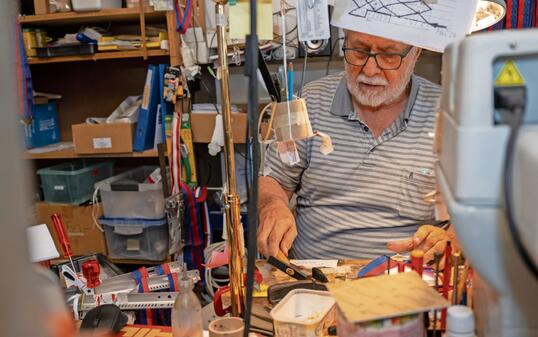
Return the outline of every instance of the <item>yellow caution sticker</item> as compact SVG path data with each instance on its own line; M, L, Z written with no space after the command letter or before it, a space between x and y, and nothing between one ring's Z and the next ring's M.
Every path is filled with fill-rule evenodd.
M496 87L525 86L525 80L519 70L515 64L512 60L507 60L497 77L495 83Z

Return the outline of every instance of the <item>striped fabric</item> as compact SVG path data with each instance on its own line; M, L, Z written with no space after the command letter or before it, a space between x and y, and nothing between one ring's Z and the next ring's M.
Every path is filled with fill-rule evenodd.
M407 108L378 139L374 138L366 125L360 121L353 110L350 96L347 90L344 72L309 83L303 90L313 129L330 134L335 151L325 157L319 150L321 143L319 137L297 142L301 160L298 165L291 167L280 162L274 145L268 147L264 173L278 180L285 189L295 191L297 195L296 217L298 233L293 249L297 258L305 259L316 258L373 258L382 254L387 254L386 243L391 240L407 238L415 232L420 222L433 220L434 214L433 206L423 201L422 196L434 189L434 158L432 148L436 106L440 93L440 87L418 76L413 76L410 98Z
M538 5L536 0L506 0L506 14L505 18L493 26L488 28L488 30L517 29L536 27L538 27Z

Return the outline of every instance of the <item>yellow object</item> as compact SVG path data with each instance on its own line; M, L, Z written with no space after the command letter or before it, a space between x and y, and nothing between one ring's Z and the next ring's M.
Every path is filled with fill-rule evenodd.
M23 40L26 53L28 57L35 57L36 55L36 51L35 49L37 46L36 36L34 31L30 29L23 29L22 32Z
M190 114L187 112L183 112L181 115L181 131L180 135L181 137L182 143L186 145L188 150L188 159L190 167L190 183L194 186L198 185L197 184L196 167L195 162L194 151L192 137L192 131L190 121ZM186 176L186 172L183 166L181 174L181 181L187 181Z
M259 291L255 289L254 288L252 296L255 298L267 298L268 296L268 285L266 284L261 284L260 287L260 291Z
M238 0L236 5L229 5L229 13L230 39L244 39L246 35L250 33L250 6L248 0ZM257 2L257 26L258 38L261 40L273 40L273 18L272 14L273 10L271 1L262 0Z
M504 65L496 79L495 84L496 86L500 87L521 86L525 86L525 81L519 70L516 65L512 60L508 60Z

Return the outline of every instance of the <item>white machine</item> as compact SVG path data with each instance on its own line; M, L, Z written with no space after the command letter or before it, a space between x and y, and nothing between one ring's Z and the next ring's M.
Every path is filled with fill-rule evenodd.
M538 29L477 34L448 47L443 57L443 96L438 127L441 133L437 177L462 249L480 276L474 288L474 304L479 336L527 337L538 336L538 277L535 270L538 261ZM509 123L518 112L522 113L521 127L511 127ZM509 142L512 130L519 130L517 141ZM507 162L513 164L513 168L506 166Z

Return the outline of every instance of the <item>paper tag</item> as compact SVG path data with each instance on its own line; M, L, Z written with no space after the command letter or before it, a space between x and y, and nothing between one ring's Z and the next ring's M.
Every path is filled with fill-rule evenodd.
M103 149L112 148L112 142L111 138L107 137L105 138L94 138L93 141L93 148L96 149Z
M225 15L221 14L216 14L215 18L216 26L226 26L227 24L227 20Z
M326 40L330 38L330 30L329 21L328 4L327 0L303 0L298 2L297 9L298 13L297 13L299 37L299 41Z
M312 259L310 260L290 260L290 263L296 266L298 266L306 268L315 268L313 267L322 268L336 268L338 265L338 260L320 260Z
M127 239L126 250L129 251L139 251L140 249L140 240L136 239Z
M157 168L148 176L147 181L150 183L159 183L162 179L161 173L160 172L160 168Z
M327 155L333 152L334 148L332 144L332 141L330 136L324 133L317 131L316 130L315 135L321 137L322 141L322 143L320 147L320 151L323 155Z
M288 141L286 142L277 142L277 150L279 154L281 161L289 166L293 166L300 162L300 159L295 142L293 141Z
M141 109L148 109L151 91L151 83L153 75L153 73L152 75L153 70L149 69L147 73L146 79L144 87L142 104Z
M63 191L65 188L65 186L63 185L55 185L54 188L54 190Z

